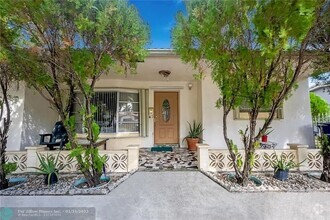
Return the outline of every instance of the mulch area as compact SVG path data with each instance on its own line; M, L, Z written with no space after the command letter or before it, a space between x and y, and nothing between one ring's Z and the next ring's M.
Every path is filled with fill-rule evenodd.
M20 175L12 175L12 177L22 177L28 179L24 182L16 185L6 189L0 191L0 195L5 196L19 196L54 195L103 195L107 194L132 175L137 171L135 171L128 173L112 173L106 174L110 177L110 181L106 184L102 184L101 186L93 188L79 188L74 186L74 182L84 176L81 174L61 174L58 182L49 186L44 184L44 179L43 175L28 174Z
M251 174L263 183L259 187L253 180L249 180L248 185L243 187L236 183L233 173L223 172L202 172L207 176L217 183L230 192L310 192L315 191L330 192L330 183L323 182L313 175L294 172L289 173L289 177L287 181L281 181L274 178L272 172L257 173Z

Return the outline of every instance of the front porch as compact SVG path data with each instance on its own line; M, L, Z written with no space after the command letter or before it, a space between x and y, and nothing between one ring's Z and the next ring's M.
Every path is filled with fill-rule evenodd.
M28 180L22 184L0 192L0 195L54 195L107 194L135 173L147 173L144 171L152 171L156 176L163 171L167 173L181 173L175 175L185 175L186 171L195 174L201 172L226 189L231 192L240 192L281 191L295 191L299 192L314 191L329 191L330 186L325 183L315 179L315 175L320 173L322 169L322 159L318 149L311 149L306 145L294 144L290 144L290 149L260 149L256 150L255 161L253 168L253 175L262 182L262 186L257 185L250 183L246 188L242 187L237 184L230 181L230 178L233 174L233 165L227 149L215 149L205 144L199 144L197 153L183 148L174 147L172 152L154 152L149 148L141 148L137 145L128 146L127 149L115 150L100 150L100 155L106 155L107 159L105 166L107 174L111 178L111 182L104 187L84 190L79 189L75 189L72 185L73 180L82 177L79 171L76 161L68 156L70 151L49 151L43 146L37 146L29 147L24 151L15 152L11 151L7 152L7 161L17 163L18 169L13 175L13 177L23 177ZM69 166L61 172L61 179L59 184L54 184L50 188L44 185L42 180L42 176L36 176L34 167L38 167L39 163L36 156L36 152L42 155L54 154L55 155L59 154L59 163L65 164L69 163ZM297 163L302 163L301 167L294 168L290 174L289 181L280 181L273 178L273 174L274 170L271 164L277 154L281 154ZM239 150L239 154L243 157L243 150ZM181 172L171 172L173 171L183 171Z
M174 147L172 152L152 152L150 148L140 148L139 153L139 170L147 170L151 171L164 170L177 170L175 169L184 170L198 170L197 163L197 153L194 151L189 151L185 148L180 148Z

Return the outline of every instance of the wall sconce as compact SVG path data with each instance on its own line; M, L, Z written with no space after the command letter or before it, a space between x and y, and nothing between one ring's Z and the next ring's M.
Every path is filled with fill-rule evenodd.
M192 83L188 83L188 87L190 91L191 90L193 86L193 84Z

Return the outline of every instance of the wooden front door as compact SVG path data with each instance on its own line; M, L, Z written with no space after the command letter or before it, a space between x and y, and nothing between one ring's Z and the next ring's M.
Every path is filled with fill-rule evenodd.
M178 93L179 92L154 92L154 112L155 116L154 121L154 144L179 144L179 137L178 133L179 129Z

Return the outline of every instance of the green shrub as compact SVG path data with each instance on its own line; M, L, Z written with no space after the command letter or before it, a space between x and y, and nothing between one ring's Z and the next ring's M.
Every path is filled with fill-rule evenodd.
M313 93L310 93L310 97L311 111L313 119L314 119L321 116L326 115L330 113L330 107L328 103L325 100L318 96Z
M4 169L5 175L7 175L17 170L17 163L13 162L8 162L4 164Z

